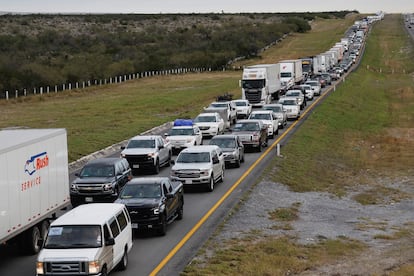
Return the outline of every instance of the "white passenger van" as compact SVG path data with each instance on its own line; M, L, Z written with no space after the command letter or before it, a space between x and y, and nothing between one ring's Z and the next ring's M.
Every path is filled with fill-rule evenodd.
M121 270L126 269L128 262L128 253L133 246L132 235L131 220L127 210L123 204L111 203L93 203L78 206L63 215L51 223L49 230L41 251L38 256L36 269L37 275L100 275L105 276L118 265Z

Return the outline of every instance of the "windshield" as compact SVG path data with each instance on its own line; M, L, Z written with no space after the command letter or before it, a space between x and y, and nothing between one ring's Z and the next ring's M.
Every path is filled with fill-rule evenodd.
M271 120L272 119L270 114L262 113L253 113L255 114L251 114L249 118L250 119L268 120Z
M266 106L262 108L266 110L271 110L276 113L278 112L282 112L282 110L280 106Z
M193 135L193 129L191 128L172 128L169 133L170 136L179 136L183 135L186 136Z
M290 91L286 92L286 94L284 95L289 96L299 96L300 95L299 92L294 91L288 92Z
M127 148L155 148L155 140L130 140L127 146Z
M228 107L227 103L212 103L211 105L210 103L210 107L219 108L226 108Z
M281 78L290 78L292 76L291 73L292 72L281 72L280 75Z
M297 102L294 100L285 100L281 103L284 105L297 105Z
M245 89L262 89L265 85L265 80L263 79L259 79L261 80L243 80L242 83L242 87Z
M313 82L309 82L305 83L311 86L316 86L319 84L317 82L311 81Z
M45 242L44 248L52 249L75 248L96 248L102 246L102 236L101 227L98 225L65 225L63 226L54 226L49 229L48 235Z
M216 117L214 116L199 116L195 118L194 122L216 122Z
M176 163L206 163L210 162L210 156L209 152L197 152L193 153L187 152L181 152L177 158Z
M79 175L81 177L110 177L114 176L114 166L110 165L86 165L81 171Z
M247 106L247 102L241 101L236 101L235 104L237 106Z
M260 129L259 124L255 122L247 122L245 123L236 123L235 128L234 126L234 131L259 131Z
M122 191L120 195L121 200L122 199L141 198L160 198L161 196L161 186L158 184L154 184L151 183L147 184L136 184L126 185Z
M220 147L221 148L234 148L236 147L236 143L235 139L231 138L218 138L210 140L210 145L216 145Z

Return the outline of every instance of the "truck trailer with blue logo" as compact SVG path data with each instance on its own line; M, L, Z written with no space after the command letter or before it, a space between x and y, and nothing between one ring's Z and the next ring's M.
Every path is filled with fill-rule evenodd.
M15 243L26 253L37 254L41 248L41 244L48 230L50 219L54 219L60 211L70 205L68 163L67 137L65 129L6 129L0 131L0 244Z

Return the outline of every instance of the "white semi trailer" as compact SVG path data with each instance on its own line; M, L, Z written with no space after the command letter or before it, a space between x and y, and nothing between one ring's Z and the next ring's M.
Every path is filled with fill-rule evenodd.
M258 65L249 66L244 68L242 78L240 85L242 89L242 99L248 100L252 106L261 106L267 104L271 102L272 98L278 98L281 88L281 83L279 74L280 70L279 64L260 64Z
M13 129L13 130L0 130L0 244L17 242L24 252L34 254L39 252L42 240L46 235L49 225L49 219L56 217L58 212L70 204L68 166L67 138L65 129Z

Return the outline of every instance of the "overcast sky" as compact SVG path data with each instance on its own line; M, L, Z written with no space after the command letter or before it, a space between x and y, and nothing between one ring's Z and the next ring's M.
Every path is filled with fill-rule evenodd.
M248 0L168 0L0 0L0 11L15 12L46 13L212 13L267 12L302 12L350 10L357 10L362 13L374 13L378 11L383 11L387 13L399 13L414 12L414 0Z

